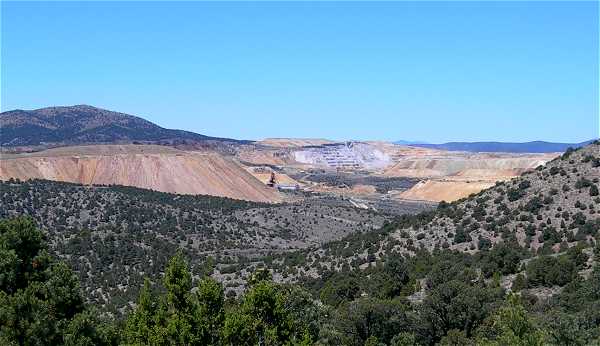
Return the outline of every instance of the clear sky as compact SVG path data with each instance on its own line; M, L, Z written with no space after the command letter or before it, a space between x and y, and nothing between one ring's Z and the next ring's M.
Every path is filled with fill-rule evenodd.
M1 110L32 109L55 105L87 104L141 116L164 127L184 129L208 135L245 139L272 137L315 137L337 139L423 140L428 142L493 140L510 141L540 140L574 142L599 136L598 2L352 2L302 3L280 2L239 3L231 2L101 2L27 3L2 1L1 30Z

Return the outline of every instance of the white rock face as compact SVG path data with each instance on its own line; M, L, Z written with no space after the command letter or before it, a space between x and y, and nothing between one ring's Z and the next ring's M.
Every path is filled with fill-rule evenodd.
M366 143L356 142L346 142L342 143L331 144L306 148L294 152L294 157L297 162L307 164L331 168L350 169L374 169L385 168L393 162L389 155L376 148L375 146Z

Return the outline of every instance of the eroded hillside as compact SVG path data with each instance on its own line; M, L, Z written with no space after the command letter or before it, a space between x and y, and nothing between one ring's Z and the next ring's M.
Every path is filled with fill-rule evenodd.
M0 180L15 178L23 180L32 179L46 179L84 184L123 185L181 194L199 194L228 197L238 199L262 202L280 202L281 198L278 192L266 186L233 160L216 153L188 152L168 147L151 145L100 145L56 148L30 154L4 154L0 160Z

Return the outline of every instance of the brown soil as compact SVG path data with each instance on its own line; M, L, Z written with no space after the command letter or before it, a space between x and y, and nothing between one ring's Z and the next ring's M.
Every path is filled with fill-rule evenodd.
M267 138L255 143L267 146L287 148L296 148L304 146L320 145L327 144L335 143L335 141L324 139L300 138Z
M95 145L59 148L29 154L11 155L2 155L0 162L0 179L18 178L24 180L37 178L87 184L112 184L133 186L167 192L183 194L203 194L264 202L278 202L282 199L276 191L267 187L236 162L215 153L188 152L166 147L146 145Z
M398 195L399 198L405 199L416 200L439 201L443 200L449 202L462 198L467 197L471 194L480 192L482 190L493 186L496 182L484 181L456 181L434 180L428 180L419 183L410 189Z

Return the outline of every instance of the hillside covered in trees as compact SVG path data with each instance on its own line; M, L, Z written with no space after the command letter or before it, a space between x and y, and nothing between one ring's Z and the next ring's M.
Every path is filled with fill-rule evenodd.
M135 141L150 143L166 143L214 141L239 142L234 140L211 137L187 131L167 129L161 127L140 117L98 108L87 105L77 105L73 106L51 107L33 110L13 110L0 113L0 125L2 129L2 147L21 146L35 146L44 145L104 143L131 143Z
M163 270L168 260L179 249L185 254L196 278L209 273L224 283L231 294L239 293L253 267L266 261L273 255L316 246L323 242L341 238L350 233L377 229L392 217L371 211L346 207L318 200L289 204L272 205L208 196L177 195L123 186L89 186L41 180L20 181L11 180L0 183L0 218L26 215L33 217L39 226L45 230L50 244L49 250L69 263L78 275L89 300L115 312L134 302L145 276L156 278Z
M36 219L8 219L0 223L0 290L0 341L7 344L37 344L36 340L53 340L51 344L272 345L583 345L600 344L600 242L598 180L600 173L600 142L581 149L567 151L562 157L520 177L454 203L441 203L436 210L414 215L404 215L377 228L373 222L379 215L365 214L354 229L340 226L339 236L280 252L263 232L282 239L311 233L308 224L328 219L325 206L316 207L323 217L305 211L300 218L288 220L287 229L298 229L289 234L257 216L274 210L269 206L223 199L199 199L119 187L89 187L36 181L26 183L13 181L3 185L3 218L30 215ZM113 259L145 260L145 256L131 256L138 251L154 252L163 245L170 250L160 252L160 263L117 261ZM255 252L252 257L233 252L226 244L247 245ZM202 235L185 225L187 219L205 220ZM83 245L65 243L85 232L89 233ZM106 304L103 296L121 297L121 303ZM231 291L229 277L244 276ZM80 275L83 292L71 267ZM90 289L89 279L102 286ZM344 215L337 208L334 221ZM256 222L240 222L251 215ZM255 246L260 238L269 246ZM47 247L43 239L46 235L51 244ZM292 204L278 208L300 208ZM212 246L222 246L211 254ZM258 250L269 248L267 255Z
M528 294L507 294L497 280L485 280L473 269L474 257L446 250L407 259L400 257L390 259L370 275L371 284L389 282L373 292L357 294L360 290L358 278L351 274L337 280L330 280L318 296L300 286L275 284L267 270L257 269L249 278L247 291L239 298L225 298L223 285L207 276L195 281L183 254L179 252L168 262L157 289L153 289L149 279L144 282L135 307L124 319L116 320L109 315L98 314L94 307L85 303L76 277L67 265L49 256L43 234L30 219L0 220L0 343L7 345L309 345L544 345L583 345L600 342L600 266L595 265L586 278L573 275L563 290L550 300L540 301ZM415 272L425 273L428 295L421 303L415 303L406 298L406 288ZM557 258L558 271L564 271L567 265L583 266L587 257L580 249L576 248ZM502 256L503 250L492 255L493 250L476 260L491 261ZM600 246L595 251L596 258L600 257Z

